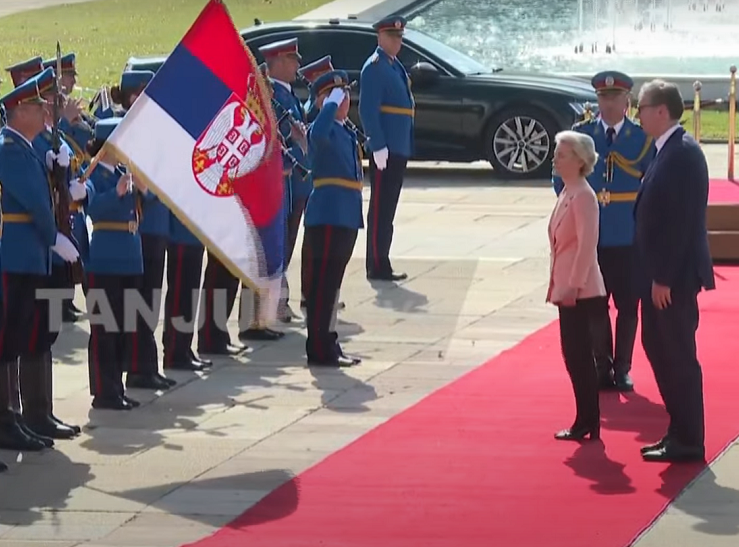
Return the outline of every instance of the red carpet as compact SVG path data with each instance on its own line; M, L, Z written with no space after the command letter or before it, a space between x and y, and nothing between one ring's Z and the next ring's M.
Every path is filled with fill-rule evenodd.
M596 443L574 444L553 441L552 432L569 425L574 413L571 389L559 356L557 325L552 324L341 450L276 491L216 535L193 544L198 547L476 547L506 546L527 547L623 547L629 544L700 471L702 467L643 463L639 455L639 445L659 439L667 423L655 384L639 344L633 371L638 393L630 396L604 395L602 405L605 450ZM739 368L736 361L739 350L736 321L739 316L739 269L718 268L718 290L701 295L700 357L704 368L709 459L714 459L739 431Z
M723 179L711 179L709 189L709 203L739 203L739 184Z

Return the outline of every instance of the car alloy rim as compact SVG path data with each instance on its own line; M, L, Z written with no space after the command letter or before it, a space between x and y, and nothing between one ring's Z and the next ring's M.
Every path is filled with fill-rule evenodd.
M548 155L550 147L550 138L548 132L538 120L525 116L515 116L504 121L497 129L493 137L493 152L497 161L510 172L517 173L527 173L535 170L543 164Z

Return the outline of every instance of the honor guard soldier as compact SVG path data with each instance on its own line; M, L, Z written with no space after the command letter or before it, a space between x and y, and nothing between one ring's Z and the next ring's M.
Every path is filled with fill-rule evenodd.
M320 109L316 106L316 99L313 85L317 78L326 73L334 70L332 63L332 59L331 55L327 55L317 60L298 69L298 74L301 79L309 88L309 97L303 107L308 122L312 123L315 119Z
M18 87L25 82L41 73L44 69L42 57L37 56L12 66L6 68L5 70L10 74L14 87Z
M161 374L159 370L159 355L154 330L159 317L162 301L161 295L170 226L170 211L156 196L150 193L144 201L139 227L142 247L143 273L140 289L142 299L150 309L157 313L154 324L140 315L136 328L129 370L126 379L126 386L130 388L164 390L176 385L175 381Z
M72 231L82 264L85 264L89 255L89 237L84 209L87 197L85 185L79 182L82 167L87 156L86 143L83 144L84 152L63 129L65 117L71 114L63 112L59 124L61 143L59 165L67 170L67 177L70 189L70 217L72 225ZM53 128L54 121L49 108L45 129L33 142L34 147L45 161L51 177L53 171L54 159L52 150L54 141ZM58 288L74 289L75 284L70 274L70 270L63 259L57 254L52 255L52 278ZM45 73L49 75L41 84L41 92L48 104L52 105L56 97L54 78L55 72L53 68L46 68ZM82 312L75 306L72 298L62 300L62 317L65 322L76 322ZM67 121L67 127L71 127L70 122Z
M344 125L350 107L349 82L346 71L330 71L318 78L314 85L319 112L308 133L314 189L309 198L305 214L305 226L306 252L309 260L306 292L307 330L306 352L309 366L349 366L357 364L360 360L345 355L339 345L334 323L340 289L347 265L352 255L359 228L363 228L362 205L362 183L363 177L359 144L355 133Z
M378 34L378 47L365 63L361 71L360 82L359 112L363 128L369 138L371 194L367 222L368 231L366 261L367 279L372 280L399 281L407 278L406 274L393 272L389 257L393 234L393 225L408 159L412 155L415 105L409 77L403 65L397 56L401 49L406 19L400 16L395 15L384 18L373 25Z
M165 370L201 371L212 366L212 362L196 356L192 349L192 345L196 326L196 312L200 294L204 246L196 236L172 213L169 218L169 240L167 250L167 291L165 297L165 313L162 337L163 355L163 365Z
M123 384L123 374L130 359L129 353L133 345L132 325L128 324L126 306L133 306L132 292L139 288L143 271L141 240L138 228L146 188L136 179L123 171L110 151L102 149L106 141L121 119L113 118L96 123L94 140L89 150L99 158L98 166L90 175L89 184L94 192L87 209L93 226L90 244L90 256L87 269L88 281L88 310L90 314L100 314L102 319L115 319L115 325L91 319L88 352L89 383L93 409L130 410L140 404L126 396ZM101 301L112 311L112 318L105 318Z
M54 443L45 434L50 416L44 415L48 409L35 404L49 395L39 380L25 386L23 397L29 404L22 420L19 413L18 401L14 401L17 391L11 390L9 372L11 368L18 366L19 357L27 354L36 337L45 338L49 323L49 300L37 299L37 291L47 288L51 271L51 257L52 249L71 263L76 261L79 256L74 244L58 231L54 214L54 205L49 185L46 166L30 142L45 128L46 104L39 90L39 81L50 75L41 74L24 82L0 99L7 113L7 125L0 130L0 182L1 186L0 207L3 217L3 243L0 247L3 293L3 306L0 339L0 449L36 451ZM37 377L44 379L44 371L37 370Z
M588 179L598 198L600 205L600 231L598 247L598 259L605 283L608 298L612 297L617 311L614 342L607 301L599 317L593 324L594 353L601 389L615 388L620 391L633 391L633 382L630 376L631 363L638 321L638 296L633 248L634 228L633 210L642 177L655 154L653 139L647 136L641 128L626 117L633 80L626 75L612 70L596 74L591 82L598 96L599 114L596 118L577 124L574 129L593 137L599 158L594 171ZM559 195L563 182L555 176L554 181L555 190Z
M105 118L113 116L123 116L131 107L138 97L143 91L154 76L152 71L126 71L122 73L119 85L112 86L110 90L110 97L114 104L108 110L104 111L100 110L95 112L95 116L99 118Z
M276 117L280 121L279 130L292 155L298 163L304 164L308 151L306 132L306 118L302 103L294 93L292 85L296 80L301 58L296 38L263 45L259 50L266 62L273 92L273 103ZM284 166L286 195L287 227L285 250L285 271L289 267L296 242L305 205L312 188L310 175L305 176L292 167L291 162L285 157ZM278 312L278 318L284 322L290 322L294 315L289 306L289 288L286 275L283 279L283 295Z
M39 325L37 335L32 337L26 353L20 356L20 374L19 383L25 421L33 431L46 437L57 439L69 439L80 433L80 427L65 425L53 415L53 394L52 347L59 335L59 329L49 329L48 322ZM46 164L49 180L53 180L55 164L62 168L64 181L69 193L68 201L87 199L87 190L85 184L81 183L77 177L79 173L79 162L73 161L74 155L68 141L60 131L59 137L61 146L57 157L53 150L53 108L47 108L45 119L45 129L31 141L33 148ZM74 285L70 268L63 256L56 252L52 254L51 276L47 279L47 289L73 289ZM53 69L45 69L36 79L39 92L47 104L51 105L55 99L56 91L55 73ZM48 316L47 304L39 304L37 311L38 317ZM70 300L64 299L62 311L69 309Z

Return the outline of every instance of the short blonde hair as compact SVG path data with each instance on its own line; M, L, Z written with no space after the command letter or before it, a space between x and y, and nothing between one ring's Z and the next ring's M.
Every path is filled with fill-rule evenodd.
M581 170L581 175L587 177L593 172L598 159L598 155L595 149L595 145L593 140L589 135L572 130L567 130L556 133L555 140L556 144L565 143L571 146L574 154L583 162L583 166Z

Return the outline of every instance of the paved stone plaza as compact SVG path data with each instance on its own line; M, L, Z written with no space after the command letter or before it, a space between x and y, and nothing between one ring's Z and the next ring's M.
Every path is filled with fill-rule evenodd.
M130 413L90 411L86 361L87 325L69 327L55 348L57 415L85 426L83 435L42 454L24 454L0 480L0 547L70 547L79 545L115 547L174 547L202 537L228 522L280 484L552 320L556 310L543 304L548 264L546 225L555 198L547 184L491 184L489 168L429 166L412 169L402 196L394 246L395 266L411 275L406 283L370 285L363 276L364 237L360 238L342 294L348 308L341 314L340 330L347 350L365 357L362 366L342 371L306 369L303 358L304 332L300 321L281 342L258 344L242 359L220 359L210 374L172 374L181 383L167 394L131 393L146 405ZM665 545L736 546L739 517L739 450L732 449L691 488L640 542L639 547ZM724 146L708 148L717 177L725 176ZM293 286L298 287L297 262L291 269ZM17 455L1 452L0 458L11 463Z

